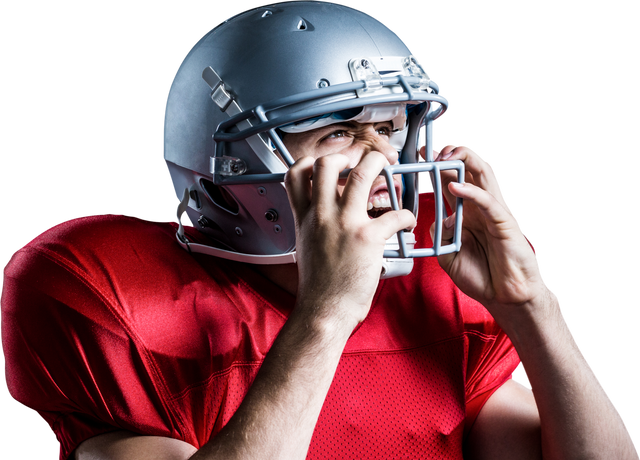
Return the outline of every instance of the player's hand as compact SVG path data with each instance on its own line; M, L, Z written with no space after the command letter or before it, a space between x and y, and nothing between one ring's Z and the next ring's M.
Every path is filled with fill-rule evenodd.
M460 252L437 257L439 263L461 290L487 307L499 322L508 321L521 312L517 307L534 303L549 294L541 278L535 254L504 201L492 168L475 153L468 148L447 146L436 156L436 161L451 160L462 160L465 164L465 185L457 184L454 172L447 171L443 175L445 197L454 210L455 197L464 198L462 233L462 246ZM453 237L455 214L444 220L443 241Z
M390 211L374 219L370 218L367 212L367 205L372 184L388 161L383 154L373 151L363 156L351 172L341 193L338 183L339 173L350 165L346 155L332 154L318 158L304 157L298 160L287 173L285 183L296 224L296 245L299 279L298 302L311 303L317 315L334 315L355 320L353 327L365 318L369 310L379 279L382 267L382 258L386 240L399 230L415 227L415 218L409 210Z

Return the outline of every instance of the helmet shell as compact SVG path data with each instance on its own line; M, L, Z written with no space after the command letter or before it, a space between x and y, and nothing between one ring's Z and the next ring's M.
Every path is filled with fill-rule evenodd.
M380 22L361 12L348 7L324 2L285 2L261 7L244 12L224 22L204 36L188 54L177 73L169 94L165 120L165 156L178 198L182 198L185 188L190 192L188 215L194 224L217 241L224 249L251 254L279 254L295 249L295 226L285 189L282 183L214 185L211 178L210 159L215 151L214 134L221 123L229 120L229 115L221 110L211 99L211 89L202 78L203 70L211 66L221 78L227 90L243 110L284 98L315 90L322 86L353 82L348 63L355 58L381 56L411 56L410 52L400 39ZM233 156L244 159L250 173L270 173L287 171L285 165L269 166L255 159L255 153L245 139L233 143ZM340 97L356 99L357 95L353 92Z

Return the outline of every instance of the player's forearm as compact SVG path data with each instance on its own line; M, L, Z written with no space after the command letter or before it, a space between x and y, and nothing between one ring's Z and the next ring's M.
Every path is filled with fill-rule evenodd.
M560 312L555 296L548 291L535 305L528 305L525 309L527 317L508 333L519 354L529 378L539 411L541 422L544 459L634 459L638 458L625 426L577 347Z
M316 423L346 342L355 325L332 318L311 318L297 306L274 343L245 399L230 421L220 433L191 458L193 459L236 458L305 459Z

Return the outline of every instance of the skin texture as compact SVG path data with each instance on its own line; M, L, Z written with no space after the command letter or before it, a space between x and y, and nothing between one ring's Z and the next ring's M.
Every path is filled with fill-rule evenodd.
M222 432L198 451L181 441L119 433L106 434L85 441L76 452L76 459L160 458L165 459L265 458L304 459L314 428L346 341L357 324L367 316L379 278L384 243L394 232L415 226L415 217L408 211L392 211L372 220L365 210L384 166L397 161L397 153L388 143L388 123L366 124L345 123L285 137L285 142L297 159L284 180L296 222L298 265L261 267L266 277L298 296L296 306L271 349L243 403ZM467 173L465 186L455 184L451 175L445 174L446 198L452 203L456 196L464 199L463 245L460 252L439 257L439 263L460 288L485 306L508 335L521 357L534 392L509 381L494 393L477 417L464 450L470 459L570 459L575 458L638 459L625 427L576 347L560 313L557 301L541 279L535 256L504 201L491 168L468 148L448 146L437 155L438 160L464 160ZM339 181L339 173L347 167L354 168L346 181ZM451 238L452 219L445 222L444 240Z

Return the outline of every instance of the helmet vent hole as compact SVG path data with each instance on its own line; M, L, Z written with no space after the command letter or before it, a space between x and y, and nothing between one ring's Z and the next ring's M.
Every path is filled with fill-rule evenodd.
M307 30L307 26L308 28L306 21L303 19L302 19L298 22L297 27L297 29L300 30Z
M271 12L273 11L267 10L262 14L262 18L265 18L270 16L274 13Z
M237 215L239 211L239 206L237 202L229 192L223 187L217 186L210 181L205 179L201 179L201 184L206 194L214 204L230 213Z

